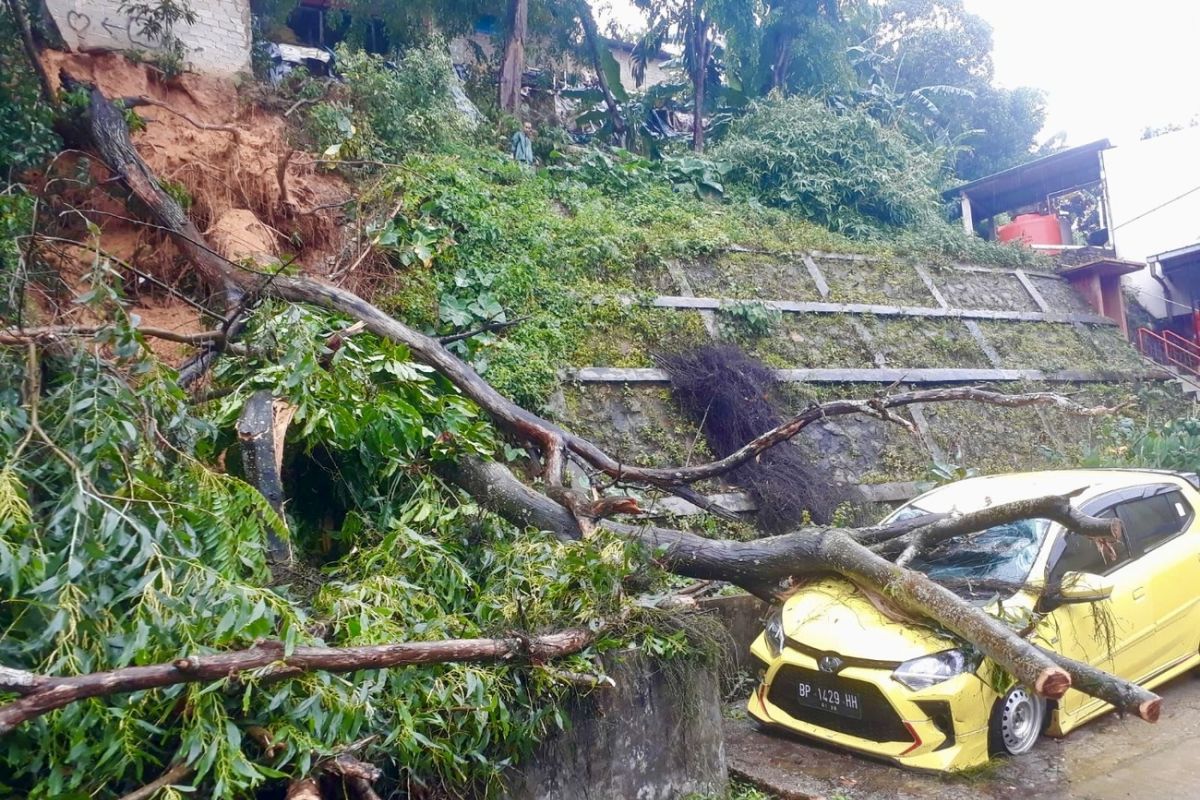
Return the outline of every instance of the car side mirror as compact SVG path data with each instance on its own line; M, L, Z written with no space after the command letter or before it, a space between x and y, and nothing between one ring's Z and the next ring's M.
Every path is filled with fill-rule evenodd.
M1063 575L1059 592L1063 601L1075 603L1082 602L1093 602L1105 600L1111 596L1114 587L1112 580L1107 577L1091 573L1071 571Z

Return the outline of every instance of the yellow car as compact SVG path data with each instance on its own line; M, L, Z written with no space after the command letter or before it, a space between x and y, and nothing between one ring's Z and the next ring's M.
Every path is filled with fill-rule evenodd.
M909 565L1013 623L1037 622L1034 638L1043 646L1153 688L1200 663L1200 482L1195 475L1147 470L1073 470L973 478L936 488L889 515L888 522L932 512L964 512L1006 502L1083 489L1071 502L1087 514L1121 519L1127 536L1107 562L1092 542L1043 519L995 527L940 547ZM751 651L764 667L763 681L749 700L749 714L763 724L919 769L957 770L985 763L992 755L1026 753L1043 732L1059 737L1112 707L1072 688L1060 701L1048 703L1023 687L1005 687L1002 673L960 641L932 628L892 620L846 580L831 578L802 586L772 613ZM1042 596L1041 586L1062 584L1059 597Z

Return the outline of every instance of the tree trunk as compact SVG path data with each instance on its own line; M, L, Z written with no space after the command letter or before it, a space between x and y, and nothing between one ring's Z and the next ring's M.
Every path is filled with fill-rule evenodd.
M772 65L771 85L770 90L779 89L784 86L787 70L790 63L790 59L791 37L786 37L777 43L776 55Z
M290 416L276 415L276 404L270 390L256 391L246 402L236 427L241 448L243 468L248 482L259 491L282 520L284 519L284 492L280 474L283 439ZM279 537L271 526L267 525L267 547L269 560L273 563L288 563L291 559L291 547Z
M704 107L706 100L707 68L711 46L708 33L709 24L700 12L696 12L693 22L693 51L695 58L692 75L693 93L692 148L697 153L702 152L704 147Z
M577 13L585 34L585 39L593 69L596 74L598 84L603 96L614 131L623 144L627 145L626 138L627 128L619 106L609 84L601 59L601 44L594 17L588 0L577 0Z
M38 79L40 91L45 102L57 109L59 105L58 99L44 65L40 59L40 53L33 39L29 20L23 4L24 0L5 0L19 32L22 44L30 67Z
M502 111L519 116L522 82L525 65L524 45L527 33L528 0L510 0L508 16L508 34L499 77L499 104Z
M976 647L1022 684L1049 698L1060 698L1078 677L1076 687L1151 722L1157 719L1161 701L1157 696L1129 682L1095 669L1045 652L999 620L921 574L890 563L857 540L911 535L902 526L877 528L862 537L843 529L810 529L749 542L714 540L689 532L654 527L625 525L605 520L602 527L642 544L661 568L688 577L729 581L770 600L770 588L784 578L842 575L906 613L934 621ZM487 506L516 524L534 525L568 539L578 537L578 522L565 508L539 501L525 503L531 490L514 477L505 466L464 457L455 468L454 478ZM933 522L947 537L966 530L982 530L1000 520L1018 520L1054 507L1063 498L1045 498L1035 507L1021 501ZM1110 521L1072 513L1093 533L1114 531Z

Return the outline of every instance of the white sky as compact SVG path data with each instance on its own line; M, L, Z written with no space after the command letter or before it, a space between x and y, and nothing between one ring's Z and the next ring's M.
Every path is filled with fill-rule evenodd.
M1008 87L1027 85L1043 88L1048 94L1048 117L1043 139L1061 130L1067 133L1068 144L1080 144L1107 137L1116 144L1136 140L1144 127L1187 122L1200 111L1200 94L1195 84L1200 75L1197 40L1200 29L1200 3L1187 0L964 0L967 9L985 18L994 28L996 83ZM613 18L623 27L636 30L641 16L629 0L594 0L602 27Z

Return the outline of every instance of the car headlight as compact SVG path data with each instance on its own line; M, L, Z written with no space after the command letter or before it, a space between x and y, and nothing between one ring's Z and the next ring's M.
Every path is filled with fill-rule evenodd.
M936 685L956 676L973 670L976 665L961 650L953 649L930 655L921 657L902 663L892 674L893 678L911 690L921 690Z
M778 657L782 651L786 639L783 622L782 607L777 607L772 610L765 623L765 640L772 658Z

